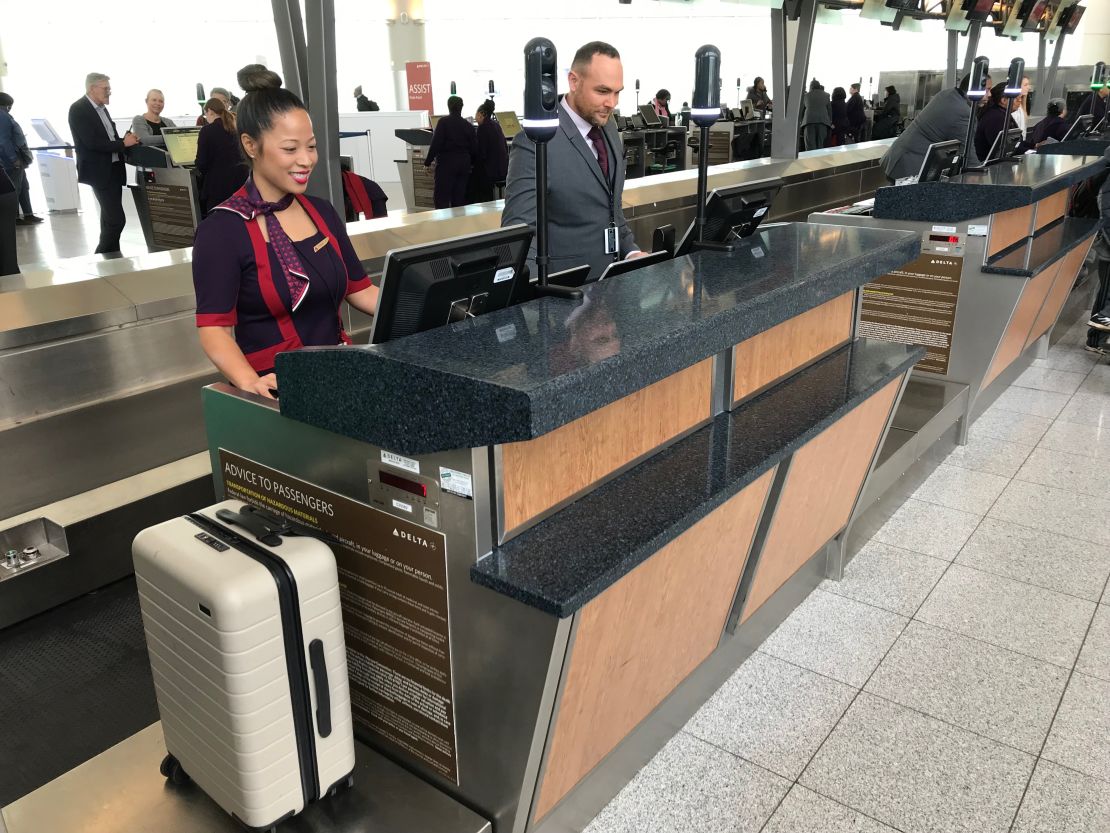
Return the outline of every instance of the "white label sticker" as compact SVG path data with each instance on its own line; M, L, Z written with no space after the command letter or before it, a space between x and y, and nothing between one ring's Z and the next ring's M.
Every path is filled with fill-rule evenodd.
M510 341L516 337L516 328L515 324L507 324L495 329L495 333L499 343L504 343Z
M760 258L764 257L764 250L760 247L753 247L751 251L754 258Z
M440 466L440 485L442 490L457 495L469 498L473 497L472 479L470 474Z
M970 236L979 236L984 237L988 234L989 226L984 224L980 225L969 225L967 233Z
M495 284L510 280L514 277L515 271L512 267L504 267L496 271L494 277L494 282Z
M438 515L437 511L428 507L423 508L424 523L429 526L434 528L438 528Z
M393 499L392 504L394 508L411 513L412 513L413 509L412 505L395 499Z
M419 475L420 472L419 462L388 451L381 450L381 462Z
M950 226L934 225L931 230L935 233L956 234L957 232L957 226Z
M938 247L940 246L936 247L935 251L940 252L948 252L950 248L946 247Z

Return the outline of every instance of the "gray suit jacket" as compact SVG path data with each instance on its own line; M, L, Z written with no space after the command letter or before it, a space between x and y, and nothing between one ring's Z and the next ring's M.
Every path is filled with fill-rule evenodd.
M951 87L943 90L933 97L925 107L896 139L883 158L881 164L886 175L894 180L918 174L929 146L934 143L956 139L962 142L966 136L971 110L968 100L958 89ZM967 164L978 166L979 162L973 146L969 149Z
M609 224L609 193L598 162L561 101L559 107L559 129L548 144L548 180L547 187L549 274L586 263L591 267L590 276L595 279L615 257L604 252L604 230ZM509 159L505 205L502 216L502 226L520 223L536 226L535 145L522 130L514 139ZM613 199L614 217L619 233L620 259L638 248L621 208L625 171L622 143L614 125L610 122L604 131L609 149L610 174L615 176ZM532 277L536 275L534 241L528 256Z
M807 91L804 97L804 111L802 125L821 124L832 126L831 111L831 97L825 90L820 89Z

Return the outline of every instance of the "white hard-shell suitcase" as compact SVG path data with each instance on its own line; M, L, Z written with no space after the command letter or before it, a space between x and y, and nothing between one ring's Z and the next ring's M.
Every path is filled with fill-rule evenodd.
M350 785L355 763L351 711L336 562L328 545L314 538L292 535L281 520L236 501L228 501L141 531L133 543L133 558L156 695L168 754L161 773L179 785L192 779L225 810L248 828L267 830L315 800Z

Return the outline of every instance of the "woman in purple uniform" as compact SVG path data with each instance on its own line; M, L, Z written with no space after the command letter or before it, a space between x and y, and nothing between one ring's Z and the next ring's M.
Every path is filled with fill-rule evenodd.
M273 371L276 354L305 346L326 346L349 342L338 311L343 300L367 314L375 313L378 290L371 285L347 235L344 222L328 202L304 194L318 156L311 121L301 99L281 86L281 78L261 65L249 65L238 73L239 84L247 93L237 111L237 130L251 175L241 189L217 207L199 225L193 251L193 275L197 301L196 319L201 345L214 365L236 387L271 399L279 384Z

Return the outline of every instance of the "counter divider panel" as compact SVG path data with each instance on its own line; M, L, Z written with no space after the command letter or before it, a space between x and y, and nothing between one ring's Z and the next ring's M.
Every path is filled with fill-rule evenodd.
M746 620L822 547L846 526L904 380L899 376L797 451L793 456L769 532L755 568L755 574L744 606L741 622Z
M533 440L503 444L501 451L501 493L503 497L503 514L499 530L503 539L520 531L549 511L639 459L677 439L710 419L713 382L713 361L711 357Z
M1032 232L1033 206L1024 206L996 213L991 216L989 236L986 251L986 258L991 258L1023 239L1030 236Z
M534 823L541 819L681 683L718 645L775 470L770 469L589 603L579 613L573 648L567 667L565 684L535 808Z
M1093 237L1088 243L1079 246L1067 255L1057 266L1058 271L1054 282L1033 326L1024 346L1027 347L1034 341L1045 334L1056 322L1069 296L1081 266L1093 241Z
M1059 269L1053 266L1027 281L1022 291L1001 341L996 349L992 362L979 389L984 390L1021 355L1027 343L1027 339L1051 289Z
M848 292L838 297L742 342L733 347L733 407L765 390L784 378L816 361L848 342L852 337L857 304L857 292Z

